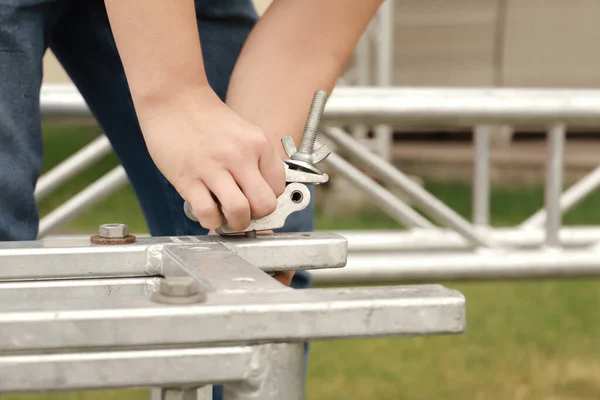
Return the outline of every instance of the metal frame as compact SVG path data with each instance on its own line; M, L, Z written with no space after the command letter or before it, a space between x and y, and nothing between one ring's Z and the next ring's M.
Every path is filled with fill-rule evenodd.
M536 89L474 89L339 87L334 90L325 109L323 133L330 147L379 176L384 184L377 184L350 161L334 153L324 161L325 165L366 192L379 207L408 229L377 237L389 246L366 256L362 250L355 250L370 242L371 234L358 235L351 232L348 266L340 270L311 272L316 282L348 283L363 279L368 281L385 278L397 281L420 279L465 279L528 278L540 276L553 277L598 275L596 246L600 241L600 229L562 226L562 214L576 205L600 185L600 167L563 192L563 157L567 127L588 128L600 127L600 90ZM411 180L399 170L371 151L341 128L362 122L369 124L383 123L395 126L460 128L460 132L474 131L474 153L473 222L467 221ZM520 225L509 230L489 227L490 179L490 138L495 125L545 129L548 135L545 206ZM57 227L104 195L126 184L125 172L118 168L41 220L41 235L51 232L47 227ZM75 88L46 86L42 91L42 109L46 115L89 117L89 112ZM408 205L389 191L389 187L398 188L412 200L414 207ZM449 249L457 259L455 274L444 259ZM497 260L494 273L475 268L475 264L488 266L492 258ZM99 152L107 152L107 140L102 138L92 145ZM414 206L427 213L438 225L425 218ZM45 187L55 187L48 173ZM421 260L422 251L427 251L432 259ZM68 174L56 172L55 179L63 178ZM473 266L463 272L461 264ZM522 267L524 262L532 263L530 268ZM68 159L64 164L76 168ZM426 263L413 269L418 261ZM518 272L508 272L519 265Z
M348 241L339 235L328 233L266 234L257 238L208 236L138 238L131 244L91 244L89 238L48 239L41 241L0 243L0 299L5 299L0 316L0 393L13 393L86 389L151 387L154 398L206 399L213 384L224 384L226 400L264 399L301 399L303 391L304 342L310 340L419 335L457 334L465 330L465 299L459 292L437 285L294 290L281 284L264 272L292 269L340 268L346 264Z

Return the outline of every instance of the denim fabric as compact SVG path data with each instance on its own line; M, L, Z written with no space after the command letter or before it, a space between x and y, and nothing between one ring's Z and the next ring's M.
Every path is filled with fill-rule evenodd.
M39 101L39 92L42 76L42 57L47 48L51 48L85 99L102 129L109 139L127 173L153 236L194 235L207 234L206 230L184 216L183 200L154 164L148 153L140 130L123 69L111 31L102 0L3 0L0 4L0 240L33 240L37 235L39 218L34 196L34 188L41 169L42 152ZM224 99L232 70L244 42L258 17L250 0L196 0L196 12L207 76L212 87L220 97ZM282 231L313 231L313 203L309 208L290 217ZM310 287L309 275L301 270L293 280L292 287L300 289ZM222 399L221 387L216 387L214 400Z

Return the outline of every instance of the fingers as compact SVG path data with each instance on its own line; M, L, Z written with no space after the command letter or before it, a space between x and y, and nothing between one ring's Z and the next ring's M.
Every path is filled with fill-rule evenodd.
M221 210L227 221L229 226L234 230L242 230L246 228L250 225L251 217L250 204L240 188L230 173L225 170L214 171L204 180L207 187L217 198L221 205Z
M222 224L222 217L217 204L214 200L208 188L200 181L192 181L192 182L186 191L188 201L192 209L194 215L205 229L218 229Z
M275 197L279 197L285 189L285 170L283 162L274 148L267 151L263 151L259 160L259 169L264 179L271 188L275 195Z
M239 171L235 177L238 184L249 203L252 219L258 219L264 217L274 212L277 206L277 198L273 190L262 175L258 169L252 168L244 168Z

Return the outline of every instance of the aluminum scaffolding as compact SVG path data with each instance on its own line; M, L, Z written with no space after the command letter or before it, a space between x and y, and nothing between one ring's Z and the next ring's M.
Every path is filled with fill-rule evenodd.
M365 191L378 206L408 229L394 232L337 232L349 239L348 262L344 269L311 271L316 283L342 283L442 279L525 279L536 277L600 276L598 249L600 230L596 227L562 226L562 215L580 202L600 185L600 166L563 192L563 157L567 127L600 128L600 90L532 89L479 89L336 87L325 108L323 134L333 148L340 151L347 159L334 152L324 162L326 166ZM468 221L423 188L416 184L401 171L356 140L342 128L360 123L394 126L466 128L474 131L473 218ZM547 133L547 150L545 206L517 227L500 229L489 226L490 180L490 136L494 125L545 129ZM127 182L124 170L119 166L41 220L40 235L46 235ZM111 151L107 138L101 137L41 178L36 193L41 196L92 162L90 157L98 157ZM41 106L46 116L89 117L89 111L76 89L66 86L47 86L42 89ZM361 172L353 161L374 173L388 186L400 189L429 219Z
M457 334L465 329L465 299L460 293L437 285L293 290L264 273L294 269L340 268L346 264L347 240L337 234L311 233L260 235L256 238L208 236L137 238L131 235L98 243L89 238L0 243L0 297L3 301L0 316L0 393L63 391L86 389L151 388L155 399L208 399L214 384L223 384L226 400L303 399L304 341L385 336Z

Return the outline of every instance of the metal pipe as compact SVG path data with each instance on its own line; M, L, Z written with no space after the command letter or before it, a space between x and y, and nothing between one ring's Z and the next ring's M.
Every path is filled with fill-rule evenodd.
M491 126L480 125L475 128L474 133L474 143L475 159L473 183L473 224L480 226L488 226L490 222L489 220L490 208L490 162Z
M546 246L556 247L560 246L559 237L559 233L562 222L562 215L560 207L560 198L562 190L563 180L564 153L566 129L564 125L558 124L551 128L547 134L547 147L546 174L545 197L545 207L547 216L546 223Z
M354 140L342 130L334 127L325 130L325 134L341 148L367 167L377 172L383 180L401 189L409 196L422 208L438 221L444 225L453 228L473 244L486 247L495 247L495 244L484 234L476 231L472 225L457 213L417 184L415 183L393 166L383 160L370 152Z
M528 125L546 126L553 123L564 123L573 127L600 127L600 90L574 89L526 89L504 88L449 88L439 87L423 88L401 87L335 87L325 109L324 118L330 121L344 121L344 123L381 124L410 123L423 126L443 125L448 128L469 128L482 124L511 124L511 126ZM43 116L61 115L80 115L89 116L90 112L82 97L73 85L52 85L45 84L42 88L40 101Z
M498 125L509 124L515 127L540 127L562 122L570 126L585 127L600 127L600 90L519 89L491 88L487 89L439 88L373 88L345 87L334 90L325 110L325 119L335 121L373 123L398 124L420 127L443 126L447 128L469 129L473 126L483 124Z
M78 116L91 117L91 112L87 104L75 85L71 84L43 84L40 91L40 104L41 112L44 117L65 116Z
M560 209L563 214L571 209L600 187L600 167L597 167L564 192L563 193L560 198ZM541 209L534 214L520 225L519 227L525 229L530 229L540 227L546 223L546 213L544 209Z
M346 267L335 270L318 270L310 271L314 284L351 284L388 283L410 281L494 280L560 278L600 277L600 258L595 251L585 250L568 250L550 249L531 251L510 252L493 249L482 249L472 253L433 253L428 255L418 254L408 255L394 252L378 253L349 253Z
M405 252L467 251L471 251L475 248L455 231L444 229L421 229L420 228L402 231L382 230L343 230L334 232L348 240L348 252L381 252L392 251L400 253ZM504 248L517 249L534 249L543 246L545 242L545 230L541 228L527 231L517 228L489 228L485 230L494 241ZM596 227L580 226L576 227L564 227L560 233L560 243L563 248L581 248L592 245L600 241L600 228Z
M378 35L377 71L376 82L379 87L388 87L393 84L394 34L394 0L385 0L378 12L378 20L379 24ZM386 161L390 159L390 150L393 133L392 126L381 124L374 126L374 130L377 152Z
M361 37L356 48L354 60L355 64L356 79L356 83L361 86L366 86L370 84L371 78L371 42L369 36L369 29L367 29Z
M377 85L381 87L387 87L393 84L394 62L394 25L395 17L394 13L395 9L394 4L394 0L385 0L380 7L378 13L379 28L378 33L378 51L377 56L378 60L377 67Z
M51 212L40 221L39 228L38 239L43 237L53 230L65 224L90 207L97 204L128 183L128 178L123 167L119 165L92 184Z
M39 202L65 182L112 151L112 147L107 137L103 135L90 143L46 173L40 177L36 185L35 194L36 200Z
M412 227L433 228L433 224L395 196L384 188L375 182L351 164L336 154L332 152L324 162L327 165L352 183L364 190L365 194L369 195L374 202L385 212L398 222L407 227Z

